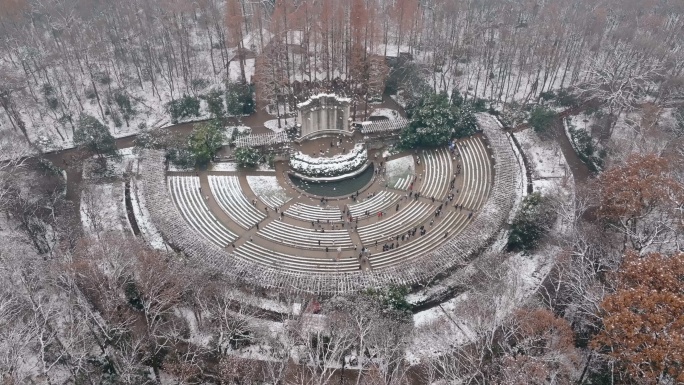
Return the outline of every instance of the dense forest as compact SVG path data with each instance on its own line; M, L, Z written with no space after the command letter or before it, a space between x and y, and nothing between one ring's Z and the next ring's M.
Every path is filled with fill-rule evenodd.
M684 0L0 0L0 282L0 381L4 384L392 384L684 384ZM117 139L132 136L163 142L180 141L162 128L210 119L236 128L255 113L279 120L292 116L297 104L310 95L332 91L352 97L352 119L365 120L371 105L391 98L406 111L416 138L439 108L449 111L450 124L460 119L452 107L496 116L515 142L534 134L538 141L517 146L532 192L533 180L553 181L562 188L527 195L511 217L501 251L483 250L485 257L466 268L472 275L441 293L439 288L388 287L330 298L265 293L261 288L233 286L212 269L197 269L176 250L151 248L143 240L114 231L101 217L106 199L129 203L135 171L126 154L117 153ZM108 197L88 173L94 158L119 171L98 178L121 188L122 197ZM224 136L206 139L197 128L190 139L216 147L203 157L204 165L214 159ZM445 297L427 310L415 305L423 292ZM514 275L531 260L545 260L533 275ZM539 281L523 294L516 284L534 278ZM476 120L470 112L467 135L476 132ZM568 160L542 159L540 152ZM201 126L214 135L220 128Z
M374 84L386 70L383 57L406 53L415 59L422 86L449 91L456 89L473 97L508 103L526 103L548 92L574 86L609 103L611 113L624 110L646 93L656 102L666 105L681 94L682 56L682 4L677 1L517 1L429 1L407 0L385 1L273 1L205 0L193 2L143 1L38 1L4 0L1 6L2 128L22 135L26 141L47 148L69 144L78 115L85 111L108 124L113 133L136 131L141 124L151 126L164 122L163 105L184 95L200 96L212 90L224 91L230 82L258 83L259 99L270 101L291 97L297 81L324 82L339 78L349 81L352 89L363 88L364 94L382 92L382 84Z

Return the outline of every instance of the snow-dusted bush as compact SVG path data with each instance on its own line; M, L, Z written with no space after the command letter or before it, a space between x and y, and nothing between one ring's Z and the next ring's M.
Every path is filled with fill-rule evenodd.
M534 193L527 196L523 199L522 206L511 225L511 229L508 240L507 247L510 251L527 250L534 250L555 220L555 216L554 212L550 206L547 198L538 193Z
M176 124L181 119L192 116L196 117L200 117L200 100L194 96L185 95L179 99L173 100L166 104L166 109L171 117L172 123Z
M330 157L314 157L298 152L293 155L290 160L290 166L292 170L300 174L313 177L330 177L349 173L358 169L368 161L367 152L363 144L356 144L354 148L348 153Z
M255 149L250 147L241 147L236 149L233 153L235 160L240 167L256 167L259 162L260 156L259 152Z

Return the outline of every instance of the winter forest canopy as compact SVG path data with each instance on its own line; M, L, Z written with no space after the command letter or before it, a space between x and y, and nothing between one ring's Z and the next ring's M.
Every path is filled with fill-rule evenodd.
M0 0L0 281L0 372L3 384L447 384L684 384L684 20L683 0ZM407 260L437 253L449 253L450 266L424 282L399 280L397 265L376 271L397 283L332 294L252 285L222 275L220 266L239 265L232 260L201 264L164 231L182 227L154 220L162 195L182 223L216 235L224 252L264 254L263 234L276 230L272 244L302 246L291 265L301 267L312 254L325 252L322 266L346 263L362 276L405 250ZM351 166L318 173L335 176L371 162L372 190L354 194L337 207L308 211L279 178L297 140L298 106L316 94L348 97L350 118L336 123L346 135L300 145L306 159L360 154ZM417 223L386 239L385 212ZM462 229L488 223L481 218L499 218L486 240ZM476 245L468 256L450 243L460 232L475 235L459 244ZM157 159L159 184L144 178L151 158ZM258 270L240 273L266 283L272 276ZM306 224L306 232L286 230L295 220ZM511 201L506 213L491 202ZM339 235L349 242L321 244ZM200 246L201 235L184 240ZM292 277L315 275L304 269Z

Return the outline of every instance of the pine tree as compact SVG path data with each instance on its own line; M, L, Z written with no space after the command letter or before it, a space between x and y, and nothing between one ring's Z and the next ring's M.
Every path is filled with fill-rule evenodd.
M84 113L80 115L77 129L74 134L74 142L77 146L85 149L101 158L108 156L115 156L118 154L116 148L115 139L104 125L95 117Z

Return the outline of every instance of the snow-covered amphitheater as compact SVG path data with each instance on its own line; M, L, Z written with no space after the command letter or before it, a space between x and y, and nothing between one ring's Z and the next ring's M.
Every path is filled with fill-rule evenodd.
M422 285L462 268L490 244L510 214L520 184L521 172L509 139L493 117L484 114L477 116L482 133L457 141L453 147L391 154L377 148L362 148L364 167L354 167L354 178L369 175L350 194L335 190L330 196L306 190L308 183L294 184L292 177L298 164L281 161L271 170L214 169L186 172L167 170L162 151L146 150L141 154L140 177L150 218L168 245L187 255L187 264L211 270L236 283L284 292L330 295L389 285ZM301 144L303 153L304 171L316 172L325 155L338 162L353 162L367 134L391 132L401 127L379 122L378 127L365 126L352 137L331 140L329 136Z

